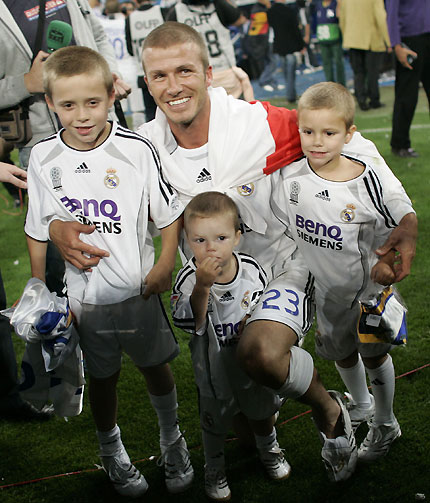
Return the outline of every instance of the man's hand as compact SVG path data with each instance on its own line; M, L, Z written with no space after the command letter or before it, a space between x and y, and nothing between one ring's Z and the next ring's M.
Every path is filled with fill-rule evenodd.
M196 274L196 283L205 288L210 288L214 283L217 277L222 273L222 269L218 262L216 258L212 257L206 257L201 263L197 265Z
M39 51L28 73L24 74L24 82L28 92L32 94L44 92L43 81L43 70L44 62L49 56L49 54L43 51Z
M157 262L150 271L146 277L144 281L145 289L144 287L143 297L146 301L152 294L159 294L163 292L167 291L171 289L172 279L172 272L164 267L164 265Z
M127 97L131 92L132 91L131 87L116 74L112 73L113 80L115 92L115 98L119 100L120 100Z
M27 177L27 173L23 170L14 165L6 163L0 162L0 182L5 182L10 183L20 188L25 189L27 188L27 183L24 181ZM24 179L22 180L16 177Z
M412 50L402 46L401 44L397 44L394 48L395 53L396 57L401 65L411 70L414 68L408 63L407 59L408 56L412 56L415 58L417 57L417 53L413 51Z
M371 279L375 282L381 284L379 285L387 286L395 282L395 274L392 268L387 264L380 261L374 265L371 271Z
M398 226L394 229L386 242L374 252L380 256L384 256L392 250L398 252L396 259L397 263L394 264L395 282L399 282L407 276L409 275L413 259L415 255L416 247L416 243L418 232L418 224L416 215L413 213L409 213L402 218Z
M51 222L49 229L50 239L54 242L63 258L71 264L79 269L91 270L91 267L96 266L99 262L101 258L110 256L108 252L91 245L87 244L80 240L80 234L90 234L95 231L95 226L90 226L82 224L78 222L64 222L59 220L55 220Z

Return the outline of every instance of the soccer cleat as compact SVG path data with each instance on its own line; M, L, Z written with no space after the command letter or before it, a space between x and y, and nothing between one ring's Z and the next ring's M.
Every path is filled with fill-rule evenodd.
M401 430L398 422L396 418L394 418L394 422L391 424L376 425L371 422L369 424L369 430L367 435L361 444L358 453L359 461L367 462L371 462L387 454L393 441L401 436Z
M189 453L186 442L182 434L174 443L167 446L161 445L161 455L157 461L158 466L164 466L165 470L166 484L167 490L171 493L179 493L184 491L190 487L193 481L194 475L194 471L191 462Z
M206 494L211 500L216 501L229 501L231 498L231 493L226 477L224 470L219 468L207 468L205 465L205 490Z
M263 86L263 89L269 92L273 92L274 91L274 87L272 86L273 85L267 84Z
M276 445L269 450L259 450L260 459L264 466L270 478L274 480L282 480L288 478L291 472L291 467L285 458L283 453L283 449L280 448L278 443L276 441Z
M135 498L142 496L148 490L148 485L144 477L135 466L131 464L129 457L123 445L121 445L120 449L111 455L110 456L102 455L101 456L102 467L107 474L115 489L120 495Z
M373 417L375 410L375 402L374 398L372 394L370 394L371 402L367 408L359 406L355 403L350 393L345 392L345 396L347 397L347 402L346 407L349 414L353 431L355 432L362 422L369 422Z
M341 410L341 418L344 428L344 435L338 437L334 439L328 439L323 432L319 432L320 438L323 444L321 454L330 480L336 482L346 480L351 476L355 469L357 461L357 447L349 416L344 403L342 395L336 391L329 391L330 396L337 402Z

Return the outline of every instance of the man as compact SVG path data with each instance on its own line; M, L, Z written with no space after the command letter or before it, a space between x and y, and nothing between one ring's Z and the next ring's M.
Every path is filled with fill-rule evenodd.
M182 24L169 22L155 29L145 40L143 48L143 63L148 87L158 106L156 119L142 126L139 131L155 142L161 156L165 175L178 192L184 204L196 193L206 190L226 191L236 199L242 219L243 241L261 249L265 267L272 265L271 277L276 279L270 284L257 313L245 329L238 349L243 367L254 380L275 390L285 397L296 398L312 406L314 420L324 440L323 452L330 476L335 480L347 479L354 469L355 443L351 437L345 438L347 417L342 403L325 390L313 365L311 356L296 345L312 322L311 284L307 285L308 272L292 248L282 241L283 230L276 227L276 235L270 234L272 221L266 198L257 208L248 202L261 190L266 195L276 180L276 173L259 181L261 176L287 164L302 154L299 146L295 112L270 106L265 109L261 103L250 104L227 96L222 89L210 89L212 72L203 40L195 35L195 31ZM403 193L393 175L384 173L393 187L393 209L401 205L405 215L380 253L385 254L392 248L399 250L402 261L397 272L398 281L408 274L415 249L416 219L408 203L402 204ZM54 221L50 227L50 234L66 259L79 268L93 268L107 252L81 243L78 232L91 233L94 228ZM284 308L278 317L272 317L276 310L271 301L277 295L284 301ZM347 454L344 468L339 467L345 460L337 456L337 447L345 448ZM356 156L354 144L349 151ZM264 248L272 255L267 259ZM366 142L358 134L357 141Z
M393 154L401 158L417 157L418 153L411 147L410 128L414 115L418 99L419 86L421 82L430 104L430 3L419 0L386 0L387 21L390 38L396 57L395 97L393 113L391 144Z

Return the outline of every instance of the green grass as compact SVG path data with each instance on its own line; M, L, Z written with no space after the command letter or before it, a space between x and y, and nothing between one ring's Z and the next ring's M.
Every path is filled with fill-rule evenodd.
M287 402L281 410L278 425L279 440L292 466L291 478L283 483L275 483L267 479L255 455L242 450L235 440L226 445L227 474L235 502L351 502L414 502L416 492L430 495L429 459L430 367L399 378L396 384L395 411L402 428L403 435L393 446L388 456L376 463L359 467L351 480L340 484L333 484L328 481L320 456L320 444L309 414L290 420L308 409L294 400ZM83 413L67 422L57 417L45 424L0 422L0 486L47 477L49 479L0 490L0 501L7 503L87 503L127 501L116 494L101 471L94 470L98 460L95 430L89 410L88 399L86 395ZM119 387L119 420L124 442L130 455L149 482L151 488L142 501L155 502L171 501L197 503L205 500L203 484L203 463L196 398L186 334L176 331L182 352L172 365L177 383L181 428L185 430L196 474L195 483L187 493L173 497L166 493L162 471L150 457L158 455L158 429L155 415L150 405L143 380L129 360L125 357ZM430 154L429 127L412 131L413 147L422 154L419 159L403 160L392 157L389 145L389 131L368 132L364 135L373 140L412 198L419 220L419 236L416 256L411 275L398 285L409 307L409 342L407 347L392 351L397 376L402 375L430 362L430 320L427 297L429 272L429 217L428 196L430 192L427 159ZM12 208L12 203L2 187L0 193L0 265L5 283L9 305L18 298L29 276L29 267L23 230L24 214ZM393 88L382 88L382 100L388 106L378 110L357 113L357 125L361 131L390 127ZM327 388L344 389L339 377L332 364L315 357L315 362ZM428 126L428 109L422 95L413 124ZM14 336L18 360L23 350L23 343ZM305 347L313 354L313 338L310 334L305 341ZM72 472L76 474L54 478L49 477ZM358 441L366 431L358 430Z

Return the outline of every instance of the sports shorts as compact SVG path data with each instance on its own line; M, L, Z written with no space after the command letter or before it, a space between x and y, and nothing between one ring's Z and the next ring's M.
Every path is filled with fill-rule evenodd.
M122 352L126 352L137 366L143 368L156 366L173 360L179 353L179 346L171 328L159 296L153 294L147 301L141 296L132 297L120 303L107 305L101 305L83 304L79 318L78 331L80 338L80 345L83 351L86 367L90 375L96 378L107 378L121 369Z
M360 315L360 306L358 302L354 303L352 307L343 305L338 300L328 298L320 293L317 288L315 293L316 303L317 329L315 333L315 348L317 355L327 360L338 361L347 358L356 350L364 357L373 357L385 354L389 352L392 346L387 343L361 343L358 338L357 327Z
M247 324L258 320L273 321L278 322L288 326L296 333L299 343L310 329L313 323L314 317L314 278L308 268L299 254L295 253L283 263L282 273L270 281L259 301L253 310Z

